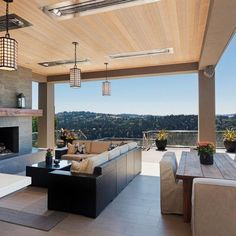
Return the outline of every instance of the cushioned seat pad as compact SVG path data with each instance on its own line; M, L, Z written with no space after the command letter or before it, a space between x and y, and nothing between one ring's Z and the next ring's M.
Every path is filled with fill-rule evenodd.
M80 161L80 160L88 158L93 156L97 154L65 154L61 156L61 159L66 160L71 160Z
M19 190L25 187L30 185L31 183L31 177L22 176L7 174L0 173L0 198L14 192Z

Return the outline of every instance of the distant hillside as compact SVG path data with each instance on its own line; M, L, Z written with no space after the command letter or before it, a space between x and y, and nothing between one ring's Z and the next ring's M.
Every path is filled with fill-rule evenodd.
M159 116L147 115L125 114L109 114L97 113L81 111L77 112L75 111L73 112L63 112L56 114L57 124L57 129L63 128L79 130L82 130L89 139L95 139L107 137L142 138L142 131L151 130L165 129L170 130L198 130L198 119L196 115L177 115ZM231 115L218 115L216 120L217 130L223 130L230 127L236 128L236 113Z

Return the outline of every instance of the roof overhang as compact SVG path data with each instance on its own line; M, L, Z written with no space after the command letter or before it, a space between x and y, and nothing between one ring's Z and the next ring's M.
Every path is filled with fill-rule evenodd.
M74 56L74 49L71 43L75 41L79 41L78 53L80 58L89 58L90 63L78 64L82 71L82 80L96 80L104 78L104 61L109 62L110 79L148 76L157 75L179 73L196 72L210 65L216 66L235 32L236 22L235 14L236 10L236 1L208 0L192 0L170 1L162 0L136 6L131 6L85 16L78 16L71 19L57 21L47 16L41 9L45 6L59 3L63 1L55 0L34 1L22 0L13 2L10 6L10 13L14 13L28 21L31 26L10 31L12 37L18 41L19 49L19 66L32 69L35 80L40 81L58 82L68 81L69 77L68 73L73 64L57 65L49 67L40 66L39 62L72 61ZM5 2L0 0L0 16L5 14ZM167 48L173 49L172 53L149 53ZM108 55L122 55L119 59L111 60ZM69 0L73 3L78 1ZM1 31L0 36L5 34ZM88 0L80 0L84 2Z
M236 23L236 19L235 15L236 11L236 1L232 1L228 0L227 1L217 0L212 0L209 8L209 12L203 41L199 63L199 69L201 70L205 68L206 66L211 65L216 66L235 33Z

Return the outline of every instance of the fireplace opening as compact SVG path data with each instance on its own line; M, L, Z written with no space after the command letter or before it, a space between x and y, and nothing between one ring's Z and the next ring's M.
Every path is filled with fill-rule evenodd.
M0 159L4 159L13 156L19 152L19 128L17 127L0 127Z

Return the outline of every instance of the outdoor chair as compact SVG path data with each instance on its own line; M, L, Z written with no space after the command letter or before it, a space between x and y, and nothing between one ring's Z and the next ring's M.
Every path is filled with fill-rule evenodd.
M195 178L193 181L192 206L192 230L193 236L204 236L208 235L221 236L232 236L236 234L236 225L234 222L236 215L236 181L218 179L200 178Z
M183 186L182 181L178 181L176 178L176 173L178 164L177 163L176 157L174 152L168 152L163 155L163 156L160 162L160 184L161 206L161 213L164 214L183 214Z

